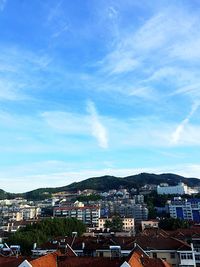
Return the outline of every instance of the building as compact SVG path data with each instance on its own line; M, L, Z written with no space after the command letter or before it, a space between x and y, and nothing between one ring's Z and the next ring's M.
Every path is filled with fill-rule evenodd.
M196 222L197 223L199 223L200 221L200 199L195 198L189 199L183 199L179 197L180 198L174 198L173 200L169 201L168 200L168 205L169 209L170 217L174 218L178 218Z
M54 207L53 212L53 216L56 217L75 218L82 221L84 223L88 225L95 226L99 225L98 224L98 220L100 216L100 207L97 205L88 205L86 206L81 202L76 201L73 206L65 206L65 205L58 207Z
M170 186L166 183L163 183L157 186L157 193L161 195L165 194L182 195L187 194L189 195L198 193L198 190L194 189L189 187L183 183L179 183L178 185L174 186Z
M122 230L126 232L134 232L135 229L135 225L134 218L121 218L123 225L123 226ZM112 217L108 218L99 218L98 224L98 228L103 231L104 229L105 231L105 223L107 220L112 221Z
M174 186L170 186L166 183L164 183L157 186L157 193L162 195L164 194L168 194L183 195L188 193L188 189L187 185L186 185L182 183L177 184L179 185Z
M159 221L157 220L149 220L145 221L141 221L141 225L142 231L147 228L158 228Z
M82 257L78 257L71 247L68 244L66 253L62 254L58 251L52 252L42 256L35 259L19 257L20 258L12 257L0 257L0 266L3 267L64 267L68 266L73 267L81 267L85 266L90 267L96 266L95 267L145 267L170 267L172 266L162 259L156 258L152 258L136 244L134 248L129 255L125 258L121 258L119 254L115 254L117 248L113 249L113 253L112 257L106 257L108 258L100 257L94 257L88 256Z
M0 227L5 225L9 223L9 222L13 222L17 221L37 219L40 213L40 208L36 207L38 206L24 205L16 205L12 204L14 205L6 205L0 206Z
M101 216L104 217L110 217L114 215L114 214L118 214L120 217L133 218L137 221L147 220L148 218L148 210L147 205L143 203L139 204L140 203L136 204L134 199L128 199L127 201L123 200L109 201L102 201L101 204Z

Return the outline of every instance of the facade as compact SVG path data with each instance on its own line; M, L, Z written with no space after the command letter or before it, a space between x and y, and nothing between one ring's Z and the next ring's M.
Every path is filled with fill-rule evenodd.
M186 220L195 221L193 222L199 223L200 221L200 199L195 198L189 199L174 198L174 200L170 201L168 201L168 205L169 209L170 217L174 218L178 218Z
M98 220L100 216L100 207L97 205L85 206L82 202L79 206L78 203L76 203L72 206L68 206L54 207L53 212L53 216L56 217L62 217L71 218L69 217L75 218L82 221L84 223L88 225L97 226L98 224Z
M147 228L158 228L159 221L157 220L149 220L145 221L141 221L141 225L142 231Z
M188 189L187 185L186 185L182 183L177 184L179 185L174 186L170 186L167 184L162 184L157 186L157 193L162 195L165 194L170 194L181 195L188 194Z
M39 214L40 214L40 208L39 208L35 206L23 205L19 205L15 206L15 205L8 206L3 205L5 206L0 206L0 225L2 225L2 226L10 222L20 221L25 220L37 219Z
M147 220L148 218L148 212L147 205L143 203L141 204L137 204L134 202L136 201L131 199L127 201L105 201L101 203L101 216L104 217L110 217L114 215L114 214L118 214L120 217L133 218L137 221Z
M134 218L120 218L122 219L123 227L123 231L128 232L134 232L135 228ZM100 230L104 230L105 228L105 223L108 219L110 221L113 219L111 218L99 218L98 227Z

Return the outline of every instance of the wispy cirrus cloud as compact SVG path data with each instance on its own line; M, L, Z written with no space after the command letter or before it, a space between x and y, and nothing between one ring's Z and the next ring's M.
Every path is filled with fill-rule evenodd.
M108 148L108 135L107 131L105 127L101 121L101 120L98 113L97 112L95 105L92 101L88 101L87 106L87 111L88 111L90 115L89 120L89 122L91 126L92 135L96 138L100 147L105 149Z
M41 116L50 127L55 131L62 134L72 135L79 136L88 136L88 137L92 135L97 140L99 147L104 148L108 148L108 135L106 127L103 124L102 120L107 118L100 117L96 109L94 102L88 100L87 105L87 112L90 114L82 113L84 114L66 112L54 111L42 112Z
M183 86L188 86L199 81L199 70L197 66L198 50L197 40L200 39L199 28L199 18L196 13L191 17L186 8L178 9L172 6L168 8L164 8L147 19L135 30L131 29L125 30L121 29L120 36L115 41L116 45L112 45L109 52L99 64L101 70L116 78L110 78L113 84L113 88L118 88L121 84L121 88L126 88L126 82L140 88L155 88L158 94L154 94L158 97L159 93L163 96L169 97L169 93L173 92ZM169 87L163 91L160 87L164 85ZM129 90L122 89L123 92L129 94ZM186 62L190 62L190 66L185 65Z
M46 24L47 25L49 26L52 33L51 34L51 38L57 38L69 30L69 23L65 13L63 9L63 1L58 1L54 6L50 8L49 12L47 17Z
M23 50L18 47L1 45L0 47L2 52L0 56L0 100L18 101L26 99L26 100L31 99L31 94L33 90L39 87L42 79L41 71L46 71L51 61L51 58L45 54L41 53L37 53L27 50Z
M173 131L171 143L174 145L178 144L178 143L182 137L182 135L184 131L186 126L189 122L194 113L196 112L199 107L200 103L196 103L198 102L194 103L189 114L186 117L178 126L174 132Z
M138 30L134 32L122 33L122 38L118 40L116 47L106 56L102 62L103 67L107 72L109 69L112 74L118 73L117 74L125 72L134 70L139 67L143 67L143 62L150 59L155 63L154 58L156 59L158 54L163 54L163 60L166 61L169 50L174 51L174 47L176 44L176 40L175 36L183 37L194 25L193 21L190 18L189 21L185 22L185 18L183 14L180 19L177 20L175 16L171 16L171 12L167 10L164 12L162 12L153 16L144 23ZM180 28L183 28L184 30L179 31ZM171 55L175 56L175 52ZM152 54L153 50L156 53Z

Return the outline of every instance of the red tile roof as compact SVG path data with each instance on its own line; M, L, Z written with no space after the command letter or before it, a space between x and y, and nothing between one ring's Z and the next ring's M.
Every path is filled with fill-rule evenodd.
M3 267L18 267L18 265L19 265L23 262L25 258L23 257L17 257L19 258L13 257L6 257L0 256L0 266Z
M169 235L170 234L166 232L161 230L156 231L155 229L152 231L146 231L135 237L106 237L102 236L98 237L78 237L74 240L72 248L75 250L81 250L84 243L84 249L87 250L105 249L109 249L110 245L116 245L121 246L121 250L132 250L134 247L134 243L138 244L145 250L155 249L156 250L172 250L170 249L179 250L191 250L190 246L185 242ZM69 237L65 237L63 238L59 238L55 239L59 242L53 243L49 242L42 245L42 249L59 249L61 245L72 244L73 239Z
M141 233L136 236L135 241L138 244L145 250L171 250L169 249L178 250L191 250L191 248L187 243L182 240L176 238L172 236L170 236L170 233L166 231L158 229L146 229Z
M150 258L137 244L136 246L131 253L128 259L128 264L132 267L171 267L171 265L165 261L164 261L160 259Z
M36 259L35 260L29 261L32 266L33 267L57 267L57 258L59 254L60 256L60 253L56 252L52 252L54 253L51 253Z
M120 258L114 259L98 257L69 257L71 258L66 258L61 261L58 262L58 267L85 267L83 266L92 267L112 267L120 267L123 262Z

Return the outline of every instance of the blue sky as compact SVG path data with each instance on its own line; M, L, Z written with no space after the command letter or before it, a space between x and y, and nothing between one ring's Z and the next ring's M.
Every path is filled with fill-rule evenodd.
M130 0L59 0L32 1L16 0L0 0L0 151L0 188L12 192L22 192L40 187L61 186L90 177L108 174L119 176L124 176L141 172L172 172L190 177L200 177L200 13L200 1Z

